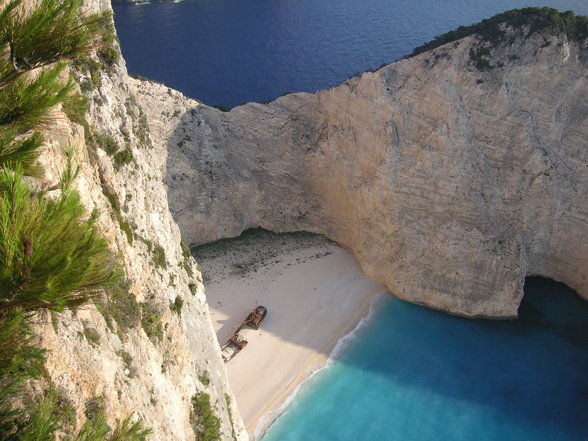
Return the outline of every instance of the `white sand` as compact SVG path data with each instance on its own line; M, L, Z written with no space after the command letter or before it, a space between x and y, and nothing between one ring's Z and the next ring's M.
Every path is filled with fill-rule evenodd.
M319 236L277 235L263 232L260 237L252 237L242 242L225 243L222 250L215 253L203 249L199 261L208 280L206 291L215 328L221 346L231 336L239 324L257 304L268 307L268 314L260 330L244 330L240 333L249 343L227 366L230 383L234 391L239 409L250 435L263 432L280 412L276 412L296 387L314 371L327 363L329 355L339 339L354 329L361 318L365 316L375 299L388 291L384 286L364 276L351 252ZM214 256L206 259L207 254Z

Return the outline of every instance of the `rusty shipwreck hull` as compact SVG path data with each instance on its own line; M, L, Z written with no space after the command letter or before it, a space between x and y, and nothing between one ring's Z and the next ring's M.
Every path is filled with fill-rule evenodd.
M257 306L246 318L239 326L233 335L221 348L222 357L226 364L237 355L248 343L239 333L243 328L250 327L256 330L259 329L264 320L267 315L267 308L263 306Z

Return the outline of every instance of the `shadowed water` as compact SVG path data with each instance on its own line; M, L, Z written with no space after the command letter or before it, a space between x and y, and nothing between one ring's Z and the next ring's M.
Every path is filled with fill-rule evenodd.
M520 309L520 320L502 322L456 318L392 298L386 300L369 327L362 332L340 359L305 384L292 406L270 429L263 441L560 441L588 441L588 304L563 285L546 279L533 278L526 281L524 301Z
M562 10L573 10L579 14L588 15L588 1L584 0L340 0L185 0L180 2L158 1L137 5L121 2L114 2L116 26L129 72L160 81L208 104L232 106L250 101L264 102L289 91L314 91L334 86L355 73L365 71L396 60L435 36L460 26L470 24L509 9L530 6L550 6Z

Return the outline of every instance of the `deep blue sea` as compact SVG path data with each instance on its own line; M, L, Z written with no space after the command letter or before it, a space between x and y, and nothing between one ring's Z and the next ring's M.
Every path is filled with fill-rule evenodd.
M164 83L208 104L232 106L250 101L265 102L287 92L314 91L335 86L352 75L396 60L435 36L462 25L474 23L504 10L527 6L551 6L561 10L573 10L578 14L588 15L588 0L184 0L177 3L165 1L140 4L114 3L116 26L130 74L139 74Z
M467 320L450 316L392 298L387 299L372 321L337 361L305 383L293 404L270 428L262 441L588 441L588 304L563 285L544 279L528 279L518 321Z

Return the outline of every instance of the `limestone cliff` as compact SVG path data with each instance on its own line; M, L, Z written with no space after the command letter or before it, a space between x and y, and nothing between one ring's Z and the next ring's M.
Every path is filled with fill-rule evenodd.
M539 274L563 281L587 298L588 250L588 152L586 148L588 125L587 41L576 41L561 33L539 32L524 38L510 30L510 43L491 46L472 35L351 79L339 87L317 93L286 95L267 105L250 103L223 114L162 85L128 78L123 60L106 65L96 60L74 68L81 90L90 100L89 112L75 123L58 109L59 123L49 129L42 157L49 182L56 180L65 163L59 147L71 144L81 171L76 182L89 209L100 209L99 223L124 269L125 279L110 295L112 301L57 315L40 315L35 325L43 347L47 349L47 379L76 412L76 426L100 409L111 424L133 412L154 430L152 440L193 440L199 424L191 400L205 392L219 421L222 441L248 439L234 402L211 323L198 267L181 242L180 230L170 215L170 208L188 242L200 243L237 235L247 228L260 226L275 231L305 230L324 234L351 249L367 274L387 284L393 293L408 300L466 316L510 317L516 315L525 275ZM108 0L87 0L88 10L110 9Z
M157 145L167 145L166 178L170 208L185 238L195 244L237 235L247 228L259 226L277 232L300 230L322 233L352 250L366 274L386 284L395 296L463 316L516 317L526 275L543 275L565 283L588 298L588 172L588 93L586 40L547 30L531 33L527 24L517 29L501 24L507 43L491 44L474 34L354 78L337 87L314 94L300 93L284 96L266 105L251 103L225 113L200 104L158 84L134 82Z
M88 210L99 209L99 224L124 271L124 279L109 294L111 302L99 298L97 305L53 315L41 314L35 324L41 346L48 349L46 367L47 379L57 390L62 401L75 411L75 426L80 427L86 419L102 411L111 426L131 414L143 420L144 426L153 430L150 440L195 440L194 427L201 424L191 402L194 397L209 397L213 412L220 421L221 440L246 440L247 436L230 390L206 303L199 269L188 251L182 246L180 233L170 214L164 183L166 146L151 141L144 114L134 95L122 60L109 65L95 58L74 68L73 72L90 104L88 113L76 124L57 109L57 123L48 127L41 159L47 171L45 180L56 183L65 162L60 148L70 145L81 170L76 182ZM110 2L85 1L85 8L90 11L110 9Z

